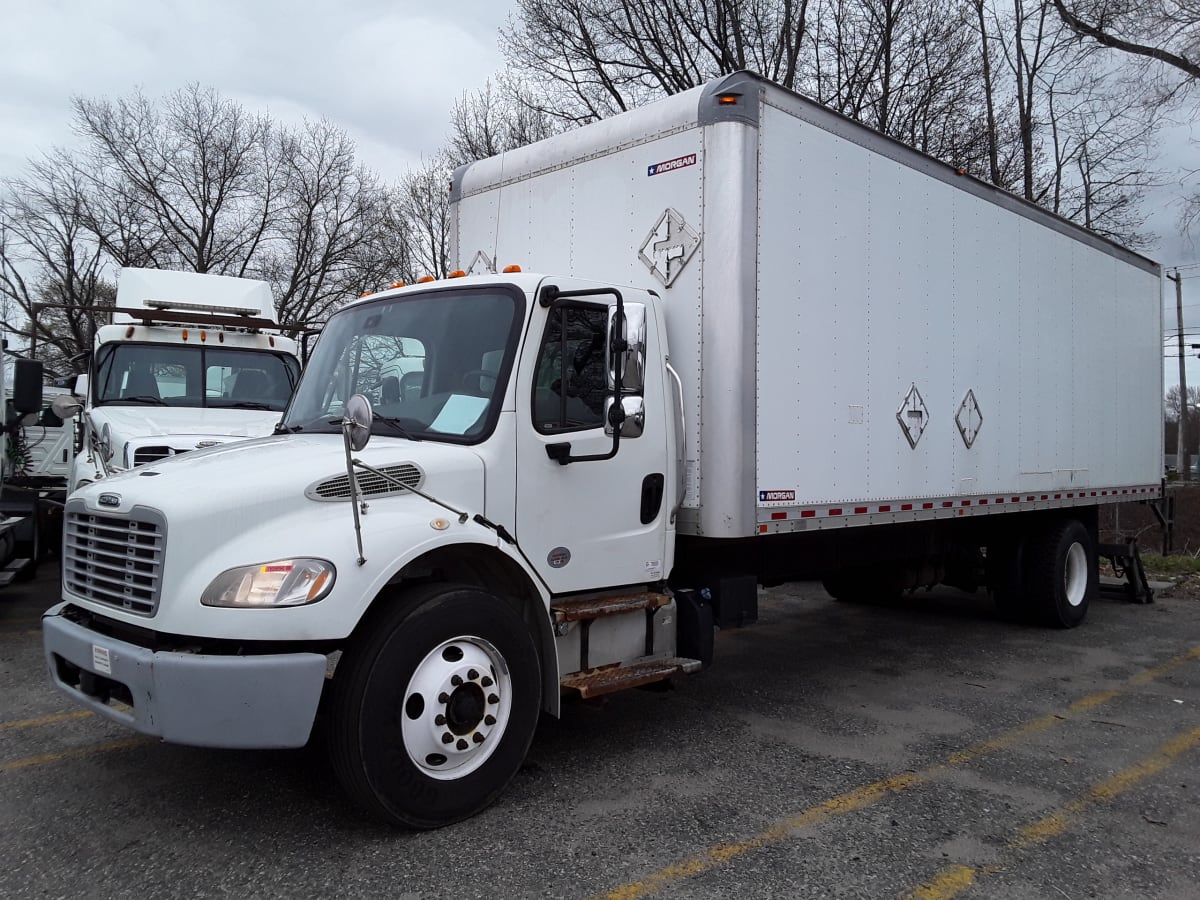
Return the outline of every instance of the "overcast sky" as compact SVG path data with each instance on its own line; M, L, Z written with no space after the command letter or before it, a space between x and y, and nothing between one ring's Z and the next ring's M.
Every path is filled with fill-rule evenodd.
M138 88L155 98L192 82L212 87L254 111L267 111L280 120L326 117L348 131L357 141L360 158L387 177L395 177L445 143L450 106L463 92L478 88L504 64L497 48L498 30L514 5L507 0L229 0L0 0L0 177L20 174L27 158L56 143L70 143L70 99L75 96L118 98Z
M479 88L504 65L497 46L498 30L514 7L512 0L189 0L0 0L0 178L20 174L28 158L53 145L72 142L70 100L74 96L119 98L139 88L152 98L193 82L213 87L253 111L265 111L284 121L325 117L347 130L357 142L360 158L387 178L394 178L445 144L450 106L465 92ZM1167 266L1192 265L1183 270L1188 329L1200 327L1200 253L1178 234L1176 198L1181 192L1175 171L1146 203L1147 227L1159 235L1147 254ZM1164 163L1196 166L1194 145L1188 145L1189 124L1163 135ZM1167 330L1174 328L1173 285L1169 284ZM1200 380L1200 359L1189 366L1189 380Z

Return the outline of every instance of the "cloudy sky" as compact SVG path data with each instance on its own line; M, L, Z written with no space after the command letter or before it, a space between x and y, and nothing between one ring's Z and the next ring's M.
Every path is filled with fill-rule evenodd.
M514 4L503 0L300 0L0 0L0 177L19 175L27 158L56 143L70 143L70 99L75 96L118 98L138 88L154 98L192 82L214 87L254 111L268 111L278 119L329 118L355 137L362 160L392 178L445 143L450 106L462 93L479 87L504 64L497 48L497 33Z
M157 97L192 82L212 87L254 111L266 111L283 121L326 117L345 129L356 139L361 159L390 179L442 146L447 136L449 107L466 91L477 89L504 64L497 47L498 30L514 7L512 0L189 0L0 0L0 178L20 174L28 158L57 143L70 144L70 99L75 96L118 98L138 89ZM1200 329L1200 253L1178 233L1176 197L1181 193L1177 169L1146 203L1147 225L1159 238L1146 253L1167 266L1182 266L1188 329ZM1192 125L1185 123L1162 137L1164 164L1195 167L1195 146L1187 141ZM1173 288L1167 298L1167 329L1174 324ZM1189 380L1200 380L1200 360L1193 360L1189 372Z

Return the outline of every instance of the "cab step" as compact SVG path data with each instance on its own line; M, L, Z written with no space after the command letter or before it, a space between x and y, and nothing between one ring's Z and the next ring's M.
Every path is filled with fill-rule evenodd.
M12 560L0 570L0 587L6 586L15 581L22 580L27 580L28 574L32 565L32 559L19 558Z
M671 657L626 665L618 665L572 673L563 677L559 683L563 689L576 691L580 697L585 699L659 682L680 674L698 671L702 666L701 660Z
M555 600L551 602L550 608L556 624L563 624L571 622L590 621L607 616L620 615L641 610L654 610L670 604L672 598L669 594L652 592L639 592L634 594L576 598Z

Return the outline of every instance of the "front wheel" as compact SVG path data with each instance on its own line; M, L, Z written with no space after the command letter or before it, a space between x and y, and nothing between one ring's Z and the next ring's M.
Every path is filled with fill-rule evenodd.
M531 742L539 714L541 682L536 646L521 616L508 604L489 593L471 588L431 584L386 607L364 623L339 662L331 688L329 734L331 760L339 779L351 797L370 813L389 823L419 830L441 827L471 816L495 800L519 768Z

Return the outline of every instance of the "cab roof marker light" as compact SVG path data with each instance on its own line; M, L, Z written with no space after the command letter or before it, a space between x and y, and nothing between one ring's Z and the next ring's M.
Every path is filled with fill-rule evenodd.
M522 269L520 265L513 264L504 267L502 272L506 274L512 274L521 273Z
M182 340L186 342L189 336L189 333L187 329L182 329Z
M421 284L428 283L432 282L436 280L434 276L430 275L425 275L419 278L418 278L416 283Z
M395 281L390 285L390 289L402 288L407 286L406 282L402 281Z
M126 329L125 336L126 339L131 338L134 334L135 330L134 326L130 326Z
M200 334L200 340L203 344L207 339L207 335L205 331L201 331Z
M466 277L467 274L466 271L460 269L449 272L447 276L449 278L459 278Z

